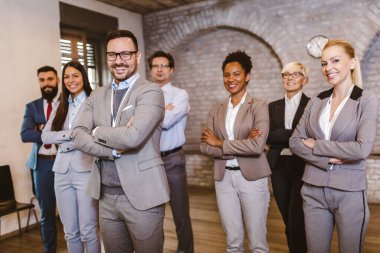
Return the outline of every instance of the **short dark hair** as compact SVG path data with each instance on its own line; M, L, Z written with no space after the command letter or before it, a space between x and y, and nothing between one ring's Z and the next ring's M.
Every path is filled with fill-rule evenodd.
M136 51L138 51L138 44L137 39L133 33L127 30L115 30L110 32L109 32L106 37L106 47L108 43L108 42L113 39L120 38L125 38L123 37L129 38L133 41L135 48Z
M246 74L249 74L252 68L252 66L251 57L247 55L244 51L238 50L227 55L222 65L222 71L224 71L227 64L233 62L238 62L242 67L245 71Z
M42 66L44 67L40 67L37 71L37 75L42 72L47 72L51 71L54 72L55 75L58 76L57 74L57 70L54 68L50 66Z
M152 67L152 63L154 58L161 57L167 58L169 63L170 68L174 68L175 66L175 64L173 56L169 53L162 51L157 51L153 53L148 59L150 70Z

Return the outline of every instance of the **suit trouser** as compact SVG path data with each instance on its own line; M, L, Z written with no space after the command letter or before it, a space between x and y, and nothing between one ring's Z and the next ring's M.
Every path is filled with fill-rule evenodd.
M104 246L106 253L136 253L162 253L163 251L164 236L163 231L163 224L165 209L165 205L163 204L147 210L138 210L133 207L125 195L111 195L103 193L99 203L100 222Z
M275 168L273 168L271 177L273 192L277 205L281 213L285 226L285 230L289 251L291 253L303 253L307 252L306 238L305 229L303 209L303 202L300 191L303 184L302 179L305 163L301 158L294 156L280 156Z
M269 252L266 236L267 231L266 226L270 195L268 187L268 179L267 177L253 181L249 181L244 178L240 170L234 171L226 170L222 181L215 181L216 194L218 207L223 227L227 237L227 252L235 252L244 253L244 225L246 228L249 241L250 252Z
M55 173L55 187L58 209L60 214L60 218L63 224L65 236L69 253L83 253L86 246L86 253L100 253L101 249L97 231L98 201L90 197L86 193L90 172L75 172L70 169L65 173Z
M304 208L306 231L308 250L313 253L326 253L330 252L330 245L334 227L336 223L338 233L339 251L343 253L361 253L363 247L365 234L368 226L369 218L369 211L367 202L366 191L348 192L326 187L320 187L311 185L305 183L302 188L301 193L304 200Z
M54 189L54 174L52 170L54 160L49 159L45 159L37 158L37 168L33 171L36 195L41 211L41 226L42 238L44 246L44 253L56 253L57 239L56 216L56 201Z
M170 205L172 212L176 229L177 237L178 241L177 252L190 253L194 252L193 233L192 229L190 216L189 211L189 199L187 189L187 182L186 165L185 156L183 150L178 151L163 157L162 156L170 190Z

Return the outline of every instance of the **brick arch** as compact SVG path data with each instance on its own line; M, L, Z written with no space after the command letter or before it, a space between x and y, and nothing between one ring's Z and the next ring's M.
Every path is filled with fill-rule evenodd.
M377 95L379 102L380 100L380 85L379 87L380 79L380 67L379 63L380 55L380 30L373 38L370 43L367 47L367 49L364 54L363 58L361 62L363 81L363 87L372 91ZM377 136L374 149L374 153L380 154L380 137L378 134ZM380 129L380 122L377 123L378 127L376 128ZM379 105L379 112L380 110L380 103Z
M170 52L175 50L179 46L189 42L201 35L221 28L235 30L248 34L263 42L271 50L273 54L278 60L282 67L282 59L287 59L286 50L280 50L283 41L279 40L278 37L286 38L285 30L281 28L278 24L272 20L267 20L266 16L260 15L254 15L241 7L235 5L230 8L218 5L218 8L211 8L207 7L189 15L182 16L179 20L174 18L168 27L160 33L158 40L152 42L150 37L146 37L147 55L149 55L158 49ZM150 25L154 24L158 20L154 20ZM161 26L156 23L157 29ZM240 18L244 16L248 19ZM155 17L150 18L155 19Z
M249 31L242 29L238 27L224 26L216 26L211 28L195 31L191 34L189 34L184 37L180 40L176 41L176 44L172 46L174 47L163 49L169 52L177 51L176 50L176 49L192 41L198 37L211 32L222 29L223 30L227 30L236 31L249 36L256 40L260 41L262 43L270 50L273 57L274 57L281 67L283 66L282 60L271 45L261 37Z

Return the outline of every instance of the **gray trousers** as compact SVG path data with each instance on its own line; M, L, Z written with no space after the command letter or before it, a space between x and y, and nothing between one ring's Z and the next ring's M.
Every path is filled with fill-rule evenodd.
M339 248L340 253L358 253L363 252L364 237L367 230L369 219L369 211L367 201L366 191L348 192L326 187L319 187L304 183L301 192L304 201L303 205L305 220L305 224L308 252L317 253L326 253L330 252L330 245L335 223L337 227Z
M163 225L165 206L161 205L147 210L138 210L133 207L125 195L111 195L103 193L99 202L100 224L104 246L106 253L163 253L163 247L164 237L163 230Z
M176 228L177 239L178 241L177 252L186 253L193 253L194 251L193 233L192 229L190 216L189 211L189 199L187 189L187 184L186 163L183 149L176 152L162 157L167 177L170 190L170 205L172 212L174 221Z
M90 172L77 172L70 170L66 174L55 173L55 188L56 198L61 220L63 224L66 242L67 242L68 253L84 253L86 248L86 253L100 253L101 251L100 243L97 231L98 201L90 197L86 193Z
M245 226L249 242L250 253L268 253L269 249L266 236L267 232L266 223L270 197L268 186L268 178L266 177L253 181L249 181L245 179L240 170L234 171L226 170L222 181L215 181L215 187L218 207L223 227L227 237L227 253L244 253L244 228Z

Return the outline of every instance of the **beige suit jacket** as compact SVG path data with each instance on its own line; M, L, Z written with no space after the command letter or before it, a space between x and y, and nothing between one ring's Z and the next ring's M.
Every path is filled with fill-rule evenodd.
M140 77L127 94L126 98L121 104L116 119L115 128L111 124L111 92L113 92L111 84L94 90L86 103L80 120L74 132L74 144L78 149L102 159L110 159L115 161L122 188L132 205L139 210L146 210L169 201L169 190L166 176L160 154L160 141L162 121L164 116L164 97L161 89L156 85L145 80ZM88 192L90 196L99 199L101 192L101 181L99 168L95 166L92 171ZM112 149L121 150L128 150L115 160L112 155ZM97 126L94 137L90 133ZM133 115L133 120L131 124L128 123Z
M331 89L321 93L310 100L299 123L289 141L289 145L292 152L305 160L306 164L303 181L313 185L333 188L348 191L358 191L367 189L366 171L366 159L370 154L373 148L375 140L378 116L378 104L376 95L372 92L363 90L355 85L352 93L338 116L332 129L330 140L326 140L319 124L320 115L325 107L334 89ZM303 144L302 139L312 138L316 140L314 148L310 149ZM330 158L336 158L348 161L340 165L334 165L331 170L329 162Z
M235 157L237 160L242 173L245 178L250 181L266 177L271 174L267 159L264 150L269 130L269 117L267 104L262 101L253 98L247 93L245 102L241 106L239 110L235 121L234 130L235 140L228 140L228 135L225 125L228 106L228 99L223 102L214 104L210 110L207 122L207 127L211 129L216 135L220 139L224 140L222 148L214 147L202 142L200 146L201 152L215 158L214 167L214 178L217 182L223 180L225 172L226 161ZM262 131L262 135L255 140L247 138L252 128L257 128Z

